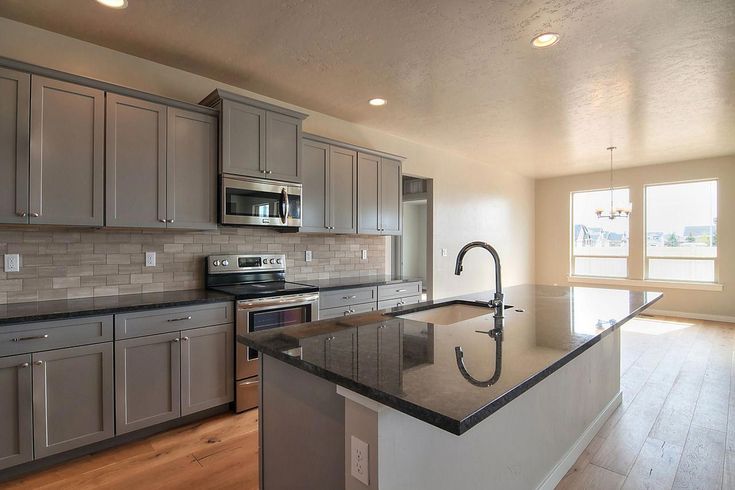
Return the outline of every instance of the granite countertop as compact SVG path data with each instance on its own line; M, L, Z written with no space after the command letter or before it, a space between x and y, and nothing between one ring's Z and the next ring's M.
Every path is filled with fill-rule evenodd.
M422 279L398 277L388 275L368 275L360 276L319 280L296 281L296 282L308 284L317 287L322 291L355 287L367 287L410 282L418 282Z
M493 310L478 310L478 317L448 325L395 317L412 313L417 317L433 305L488 300L492 295L486 292L453 299L400 307L393 310L320 321L238 336L238 341L273 357L457 435L462 434L554 372L658 300L662 293L590 288L523 285L507 288L505 292L506 305L515 305L505 311L500 378L490 387L478 387L467 381L459 370L455 358L455 346L462 346L467 370L477 378L488 379L496 370L496 341L476 330L487 331L493 327Z
M112 314L140 310L229 301L233 299L230 295L205 289L190 290L111 296L65 300L42 301L0 305L0 325L13 324L98 315Z

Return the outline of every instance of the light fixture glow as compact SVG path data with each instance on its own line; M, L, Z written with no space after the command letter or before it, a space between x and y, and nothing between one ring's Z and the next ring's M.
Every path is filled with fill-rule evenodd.
M387 100L383 98L374 98L369 100L369 104L373 106L383 106L387 104Z
M557 43L560 38L559 34L553 33L543 33L534 37L531 42L534 47L542 48L551 46Z
M96 0L99 4L115 9L125 9L128 5L128 0Z

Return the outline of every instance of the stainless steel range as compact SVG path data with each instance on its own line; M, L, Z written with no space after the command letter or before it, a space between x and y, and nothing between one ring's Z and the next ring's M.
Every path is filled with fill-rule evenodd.
M248 255L216 255L207 258L206 284L208 288L232 295L236 298L236 334L252 332L307 322L318 319L318 287L285 281L286 260L285 255L263 253ZM259 406L258 352L238 343L236 349L236 388L236 411L239 412Z

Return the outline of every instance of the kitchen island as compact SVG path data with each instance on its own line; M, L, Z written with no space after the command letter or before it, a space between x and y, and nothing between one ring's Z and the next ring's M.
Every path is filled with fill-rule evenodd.
M288 327L238 337L238 341L261 351L261 488L428 489L553 488L620 402L620 326L662 297L660 293L590 288L525 285L507 288L502 335L488 336L496 323L492 309L481 303L492 296L488 293ZM353 468L354 451L360 452L358 468Z

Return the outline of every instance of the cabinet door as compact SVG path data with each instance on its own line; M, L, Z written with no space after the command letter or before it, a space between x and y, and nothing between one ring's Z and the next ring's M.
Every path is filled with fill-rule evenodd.
M178 332L156 335L115 342L115 364L116 432L119 435L180 417L180 341Z
M104 91L34 75L31 80L30 193L30 224L49 224L102 226L104 222Z
M266 174L269 179L283 180L293 182L302 182L301 161L301 119L272 112L268 112L266 118L267 122L266 135Z
M357 232L361 234L380 234L380 175L381 157L369 154L359 153L358 156L358 178L357 176L358 196L357 208L358 212L358 228Z
M353 151L333 146L330 149L329 188L329 202L332 232L337 233L355 233L357 229L357 154Z
M230 402L234 399L234 339L233 324L228 324L189 330L181 332L181 414L186 415Z
M0 415L0 470L33 460L33 435L30 355L11 356L0 359Z
M28 204L29 150L30 75L0 67L0 223L27 223Z
M106 225L114 226L161 228L166 226L166 106L150 102L114 94L107 94L106 133Z
M401 164L399 161L386 158L382 158L380 176L380 198L381 232L385 235L401 235L402 207L402 187Z
M325 233L330 225L329 200L329 161L330 147L326 144L303 139L303 176L302 199L302 226L299 231L318 232Z
M167 139L167 212L168 226L176 228L208 229L217 228L216 202L217 194L216 184L217 172L217 118L207 115L171 107L168 110Z
M48 351L33 354L33 391L34 447L35 459L41 458L100 441L114 436L113 373L113 345L108 343Z
M254 177L265 177L265 153L266 111L256 108L230 101L222 101L222 172L231 174Z

